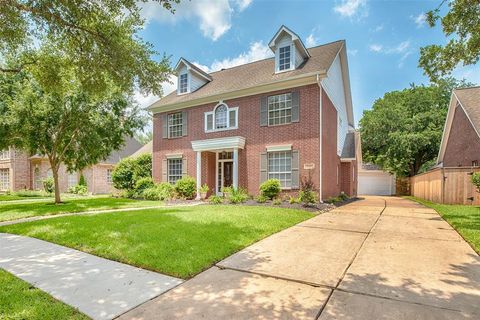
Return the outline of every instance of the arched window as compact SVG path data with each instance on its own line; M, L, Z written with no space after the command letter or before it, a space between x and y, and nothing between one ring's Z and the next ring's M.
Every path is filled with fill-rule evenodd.
M228 110L226 105L222 104L217 107L215 111L215 128L218 129L222 129L227 128L227 112Z

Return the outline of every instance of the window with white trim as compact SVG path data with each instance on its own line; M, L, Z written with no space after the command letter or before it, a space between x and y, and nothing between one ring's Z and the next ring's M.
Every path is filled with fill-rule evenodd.
M9 190L10 186L10 174L9 169L0 169L0 190L4 191Z
M292 151L279 151L277 152L268 152L268 179L278 179L280 182L282 188L292 188Z
M227 130L238 129L238 107L233 108L229 108L225 103L220 103L215 107L213 111L207 112L205 114L205 132L210 132Z
M113 169L107 169L106 175L107 181L108 184L112 184L113 182L112 175Z
M268 97L268 125L270 126L283 124L287 124L292 122L292 93L287 93Z
M42 181L41 172L40 174L40 169L37 167L35 167L34 172L34 188L35 190L39 190L43 188Z
M182 111L177 113L169 114L168 117L168 136L169 138L182 137L183 135L183 115Z
M5 149L7 150L0 150L0 160L6 160L10 159L10 154L9 149Z
M278 60L279 71L288 70L291 68L291 48L290 46L287 46L279 48L279 62Z
M72 187L76 186L78 184L77 173L73 172L75 173L69 173L68 176L68 186L69 188Z
M179 93L187 93L188 91L188 73L184 73L179 76Z
M168 182L172 184L175 184L177 180L181 179L182 178L183 166L183 159L181 158L176 158L174 159L167 159L167 163L168 167L167 169L168 177Z

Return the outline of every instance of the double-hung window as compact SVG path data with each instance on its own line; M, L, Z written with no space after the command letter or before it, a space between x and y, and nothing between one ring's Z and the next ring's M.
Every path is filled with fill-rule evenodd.
M108 184L112 184L113 182L112 175L113 169L107 169L106 176L107 174L107 182Z
M282 188L292 188L292 151L279 151L277 152L268 152L268 179L278 179L280 182Z
M187 93L188 91L188 74L186 73L179 75L179 93Z
M168 117L168 136L169 138L182 137L183 135L183 115L182 111L177 113L169 114Z
M182 178L183 166L183 162L182 158L173 158L167 160L167 178L169 183L174 184L176 183L176 181Z
M9 190L10 186L10 174L9 169L0 169L0 190L4 191Z
M288 70L291 68L291 48L290 46L287 46L279 48L279 59L278 63L279 71Z
M213 111L207 112L205 114L205 131L208 132L221 131L225 130L238 129L238 107L234 108L229 108L225 103L221 103L217 105Z
M7 150L0 150L0 160L6 160L10 159L10 154L9 149L5 149Z
M287 124L292 122L292 93L287 93L268 97L268 125L270 126L283 124Z

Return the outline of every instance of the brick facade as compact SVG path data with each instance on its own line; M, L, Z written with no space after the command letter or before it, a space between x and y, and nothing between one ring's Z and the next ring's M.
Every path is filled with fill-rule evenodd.
M477 165L480 165L480 140L465 112L461 106L457 104L454 114L453 120L443 160L444 167L472 166L474 161L477 161Z
M321 168L320 163L320 95L323 100L323 128L322 132L323 140L323 198L339 195L341 188L341 177L337 181L336 170L337 166L341 176L340 159L337 153L337 113L331 101L325 93L321 95L319 86L315 84L292 89L279 91L222 101L231 108L238 107L238 129L206 133L204 122L204 113L213 110L217 103L212 103L193 107L186 109L188 116L188 125L187 136L169 139L162 138L163 113L154 113L153 124L153 179L158 182L162 181L162 169L163 161L168 154L182 154L183 158L187 160L187 174L196 178L196 155L192 148L191 141L237 136L245 137L246 141L244 149L239 149L239 186L246 189L249 194L256 195L260 184L260 161L261 153L266 151L266 146L292 144L292 150L299 150L299 162L300 180L310 174L318 189L320 181ZM300 115L299 122L269 127L260 125L260 105L262 97L294 91L298 91L300 96ZM202 152L202 184L207 183L211 190L215 190L216 169L216 158L214 152ZM304 168L304 164L313 164L314 168L310 171Z

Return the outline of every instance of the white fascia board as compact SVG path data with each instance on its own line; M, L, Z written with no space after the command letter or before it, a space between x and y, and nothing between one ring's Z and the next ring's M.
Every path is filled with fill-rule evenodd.
M229 137L213 139L199 140L191 142L193 151L200 151L212 151L228 149L243 149L245 145L245 138L240 136L233 137Z
M267 152L273 152L284 151L288 151L292 150L292 144L286 144L282 145L278 145L268 146L266 148Z

